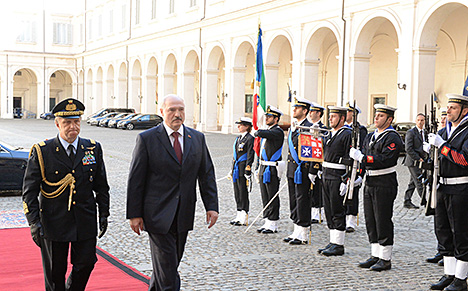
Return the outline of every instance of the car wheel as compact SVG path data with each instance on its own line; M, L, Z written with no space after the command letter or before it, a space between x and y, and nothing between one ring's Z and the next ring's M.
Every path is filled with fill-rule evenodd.
M44 118L47 120L50 120L51 118L52 117L48 115Z
M132 123L128 123L130 124L127 124L126 128L129 130L133 130L134 129L134 125Z

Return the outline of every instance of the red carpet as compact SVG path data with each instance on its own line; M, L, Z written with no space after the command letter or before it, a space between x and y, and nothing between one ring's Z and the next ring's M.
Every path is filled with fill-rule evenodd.
M14 229L0 229L0 290L44 290L44 282L41 257L39 248L34 243L31 238L29 228L18 228ZM130 267L103 250L99 248L97 250L98 260L92 273L86 290L147 290L148 286L149 278ZM68 269L71 270L71 264Z

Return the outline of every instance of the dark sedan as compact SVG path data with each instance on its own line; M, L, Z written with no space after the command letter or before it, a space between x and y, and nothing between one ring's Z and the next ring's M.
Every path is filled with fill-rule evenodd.
M93 125L98 126L100 121L106 118L111 118L119 114L118 112L110 112L112 113L107 113L106 115L99 117L92 118L88 120L90 125Z
M100 120L98 124L101 127L107 127L109 122L114 119L116 118L118 119L123 118L129 114L127 113L120 113L114 116L115 117L111 117L105 118Z
M129 120L134 117L140 114L135 113L131 113L124 117L120 118L114 118L109 121L107 127L112 128L117 128L118 121L119 122L123 120Z
M17 192L21 193L23 183L23 179L27 163L29 152L21 149L22 148L14 148L5 144L0 143L0 194L12 192Z
M47 113L42 113L40 116L41 119L49 120L54 118L54 114L53 114L50 112L45 112Z
M120 121L117 125L117 128L132 130L136 128L141 129L145 129L153 127L159 124L164 120L161 116L154 114L140 114L142 115L138 115L133 118L129 120L124 120Z

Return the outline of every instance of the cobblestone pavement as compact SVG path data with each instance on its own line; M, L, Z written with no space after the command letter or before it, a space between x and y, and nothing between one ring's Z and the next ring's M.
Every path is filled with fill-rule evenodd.
M286 186L280 194L281 204L281 216L279 233L271 235L258 234L255 229L262 224L260 220L245 234L246 227L231 226L229 222L235 215L235 206L231 182L224 178L230 170L232 155L232 146L235 136L209 132L206 137L215 166L218 185L220 208L220 217L217 224L209 231L206 226L203 205L198 198L195 228L189 235L184 256L179 269L184 290L425 290L443 274L443 268L425 262L425 258L435 254L436 243L433 228L433 218L425 216L422 209L410 210L403 208L403 197L409 178L409 171L400 163L398 167L399 193L394 208L395 242L392 270L378 273L357 267L357 262L369 258L370 250L365 229L364 217L361 204L360 224L356 232L346 235L345 255L340 257L325 257L317 254L317 249L328 243L329 235L325 224L313 225L311 245L291 246L282 242L282 238L292 233L292 224L288 217L289 209ZM139 236L132 232L125 217L126 189L129 165L136 136L140 131L129 131L92 127L83 123L81 136L95 139L102 143L111 191L111 214L108 233L98 242L99 246L133 267L148 275L152 274L151 260L147 233ZM53 121L37 120L0 120L0 141L15 146L22 146L29 149L36 142L53 137L57 133ZM256 183L250 195L251 203L250 220L262 209L259 188ZM21 197L0 197L1 210L21 209ZM420 203L416 193L413 202Z

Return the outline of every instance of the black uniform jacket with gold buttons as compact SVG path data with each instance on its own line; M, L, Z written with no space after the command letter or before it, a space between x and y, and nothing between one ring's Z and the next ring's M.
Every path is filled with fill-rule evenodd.
M342 126L332 137L330 133L330 137L325 139L324 144L324 161L336 164L345 164L344 161L349 161L349 151L351 147L352 137L352 132L351 128L347 126ZM323 167L323 177L330 180L341 180L342 175L347 171L343 169L338 169Z
M238 160L243 154L247 153L247 159L246 161L242 161L238 163L239 172L239 176L243 176L245 174L245 170L248 165L251 168L254 161L255 156L255 152L253 148L254 144L254 138L250 133L246 133L244 137L240 136L236 139L236 146L235 144L236 152L236 156ZM232 166L234 169L235 162L237 161L233 160L233 164Z
M266 140L264 144L265 151L268 158L270 160L273 155L283 146L284 138L284 132L278 124L275 125L268 129L260 129L256 132L256 136L263 138L267 139ZM261 160L263 160L263 158L261 154L260 155ZM281 155L278 161L282 160Z
M102 147L99 143L87 139L79 138L78 146L73 164L57 136L56 138L39 143L40 155L37 150L37 144L32 149L25 174L23 186L23 208L29 223L32 224L41 221L45 238L54 241L75 241L88 239L97 236L97 213L96 204L99 208L99 216L109 216L109 189L103 157ZM67 184L60 195L51 195L59 189L60 185L50 185L65 180L68 173L74 177L74 190L70 191L71 185ZM40 162L42 154L43 168L46 182L42 178Z
M297 168L297 164L294 159L290 153L291 149L288 150L287 176L289 178L294 178L294 175ZM300 133L298 128L292 133L292 141L296 152L298 157L299 157L299 150L298 141ZM310 163L308 162L303 162L301 165L301 169L303 173L308 173L309 171ZM304 119L300 124L300 126L304 126L309 127L313 124L306 119ZM287 141L288 147L289 148L289 141Z

